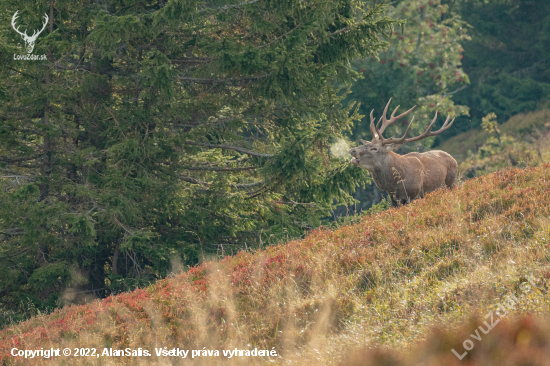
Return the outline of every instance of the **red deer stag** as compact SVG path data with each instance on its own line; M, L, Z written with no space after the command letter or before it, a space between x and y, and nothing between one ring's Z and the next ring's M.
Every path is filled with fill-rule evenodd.
M393 152L405 143L419 140L427 137L436 135L448 129L453 124L454 118L449 124L450 116L448 116L444 124L438 131L432 132L431 129L437 119L437 113L424 132L419 136L407 138L409 131L414 119L412 118L402 138L384 138L382 134L388 126L411 112L416 106L397 116L395 114L399 106L393 111L389 120L385 119L387 112L391 98L385 108L382 116L376 125L372 110L370 116L370 130L373 138L370 142L362 140L363 145L349 150L352 157L351 162L369 171L372 176L377 187L390 195L394 207L408 203L419 197L423 198L425 194L433 191L445 185L449 188L453 187L458 172L456 160L446 152L435 150L422 153L411 152L405 155L399 155Z

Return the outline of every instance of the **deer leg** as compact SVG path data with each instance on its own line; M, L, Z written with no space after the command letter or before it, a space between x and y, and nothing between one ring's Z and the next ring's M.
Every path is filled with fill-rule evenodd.
M399 203L396 198L397 197L390 196L391 198L392 207L399 207L400 204Z
M407 195L406 204L407 202L407 204L419 198L423 198L423 190L421 186L420 188L409 192L411 194Z

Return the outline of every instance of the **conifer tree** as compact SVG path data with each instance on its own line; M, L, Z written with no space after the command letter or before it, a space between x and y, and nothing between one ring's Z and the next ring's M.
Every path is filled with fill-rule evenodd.
M360 113L368 115L373 108L378 115L391 97L393 106L401 105L405 110L415 105L415 123L412 127L411 135L422 133L437 111L442 124L448 114L452 116L467 116L469 110L467 106L454 103L453 98L458 94L466 93L465 89L469 87L469 78L462 68L463 48L462 44L471 38L467 35L467 25L456 13L449 14L450 8L449 4L442 4L440 0L399 0L392 3L387 10L387 15L407 22L393 32L388 39L389 47L375 58L369 57L356 60L353 64L354 70L361 72L364 78L354 83L349 98L362 102ZM353 131L355 138L371 139L367 118L360 124L356 124ZM435 142L433 137L414 144L404 146L403 153L409 149L416 150L423 145L429 147ZM407 124L404 120L402 125L391 126L387 135L402 135Z
M167 275L175 263L195 264L210 252L228 252L301 235L329 213L335 202L350 202L353 188L367 179L363 171L331 156L329 147L359 119L356 105L341 103L345 95L333 85L348 85L358 74L349 67L352 59L376 55L387 45L379 36L391 34L395 22L383 15L384 4L368 6L357 0L223 1L164 0L82 1L55 0L21 2L10 0L0 3L0 100L0 306L12 310L29 301L38 307L52 307L62 304L75 291L101 297L140 286ZM23 40L9 25L16 10L20 29L40 27L46 13L49 18L45 31L37 38L33 53L48 55L45 61L14 60L14 55L25 53Z

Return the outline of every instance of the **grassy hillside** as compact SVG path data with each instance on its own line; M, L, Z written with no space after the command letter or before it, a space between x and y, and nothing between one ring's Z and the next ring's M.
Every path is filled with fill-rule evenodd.
M147 288L79 306L70 306L0 331L0 365L29 364L29 360L9 356L11 348L28 349L78 347L95 348L102 354L103 349L146 348L152 357L98 357L94 364L177 364L191 362L204 365L227 361L225 356L197 356L192 360L175 357L156 357L155 347L201 350L247 349L276 350L278 357L234 357L229 361L240 364L289 364L293 362L320 365L340 364L360 349L359 359L364 361L364 354L376 352L381 361L375 365L398 363L382 363L384 351L371 351L368 347L379 345L399 350L412 350L422 339L442 339L443 335L425 336L433 325L453 327L472 315L484 315L510 294L517 294L519 285L532 275L537 287L520 299L510 314L546 313L550 308L547 292L550 282L550 164L535 168L508 170L468 181L451 191L439 190L405 207L363 217L360 223L335 230L316 230L304 239L254 252L242 252L217 263L207 262L186 272L159 282ZM51 360L33 359L32 364L90 364L90 357L61 357ZM423 355L430 355L436 347L449 363L458 361L448 348L438 348L432 343L422 343ZM449 333L446 339L458 349L470 329ZM518 326L514 323L484 337L493 337ZM408 351L390 357L407 357Z
M520 140L527 140L529 143L546 135L550 132L550 109L543 109L543 110L515 115L499 127L502 134L508 135ZM460 162L466 159L469 150L475 153L479 147L483 145L490 136L488 132L480 129L477 129L456 135L441 143L437 148L444 151L448 152Z
M342 362L342 366L419 366L436 366L467 365L471 366L550 365L550 322L548 318L527 315L513 319L500 318L493 314L493 319L481 317L472 317L462 327L455 329L448 329L439 327L431 331L429 337L409 352L398 352L380 348L369 349L365 347L351 354L346 360ZM463 344L467 339L471 342L467 347L474 347L469 351L465 351ZM494 328L485 333L489 329L485 322L493 322ZM458 357L450 350L459 350Z

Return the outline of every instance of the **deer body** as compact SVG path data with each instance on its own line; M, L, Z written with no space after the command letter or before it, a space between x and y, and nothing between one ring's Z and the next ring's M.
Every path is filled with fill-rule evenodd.
M399 155L390 150L385 158L376 163L371 169L358 164L369 171L377 187L382 190L388 192L392 200L394 206L407 203L417 198L423 198L425 193L431 192L441 187L446 186L452 189L457 173L457 163L450 155L442 151L431 151L424 153L411 153L404 155Z
M374 119L371 111L371 132L374 137L371 142L361 140L364 144L349 151L353 158L351 162L369 171L377 187L390 195L393 206L409 203L416 198L423 198L425 194L445 186L453 188L458 171L458 166L456 160L446 152L435 150L423 153L414 152L404 155L399 155L392 151L399 148L402 144L440 133L451 126L453 121L449 124L449 117L440 130L436 132L429 131L437 119L437 114L423 134L414 138L406 139L412 120L403 137L399 139L392 138L388 139L383 138L381 134L389 124L411 112L415 107L395 118L394 115L398 108L393 112L390 121L385 119L389 101L382 118L383 124L380 130L374 124Z
M368 169L376 185L379 189L387 192L390 196L395 206L398 203L404 203L409 202L421 195L423 182L421 173L424 166L417 157L407 157L401 156L391 151L385 158L375 163L373 169Z
M440 150L434 150L423 153L410 153L404 156L415 156L420 160L424 167L423 184L424 193L428 193L446 185L449 188L453 188L458 174L458 165L455 159L449 154Z

